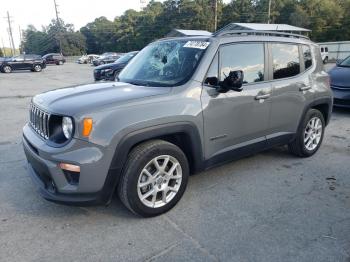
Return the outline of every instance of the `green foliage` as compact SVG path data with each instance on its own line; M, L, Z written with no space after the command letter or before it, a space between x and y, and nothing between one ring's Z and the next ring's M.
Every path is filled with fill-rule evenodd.
M45 27L39 32L34 26L30 25L24 32L24 40L21 44L21 50L29 54L30 53L43 55L51 52L59 53L61 52L60 47L61 46L63 55L78 55L85 52L85 38L79 31L75 32L72 24L65 24L61 19L58 24L56 20L52 20L52 22L46 27Z
M77 55L85 52L92 53L100 53L108 51L126 52L133 50L139 50L152 41L163 37L174 28L187 29L196 29L214 31L214 0L168 0L161 2L151 0L147 6L140 11L128 10L111 21L104 17L100 17L89 23L76 32L72 25L59 21L59 25L54 19L51 24L40 31L36 30L33 26L29 26L24 33L25 40L22 44L22 49L28 53L35 53L42 54L50 52L59 52L60 40L64 55ZM314 41L327 41L350 40L350 0L271 0L271 10L270 23L283 23L307 28L312 30L311 37ZM218 0L218 28L234 22L268 23L268 8L269 0L232 0L228 3Z

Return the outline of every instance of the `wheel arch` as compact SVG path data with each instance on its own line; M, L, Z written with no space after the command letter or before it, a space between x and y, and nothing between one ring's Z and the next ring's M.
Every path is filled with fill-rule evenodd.
M111 169L123 167L131 150L140 144L147 141L155 139L160 139L174 144L180 148L185 154L189 163L191 173L201 170L203 161L203 152L201 139L198 131L194 124L183 122L179 122L173 123L159 125L145 128L129 133L122 138L118 144L115 150L111 165Z
M331 97L322 97L324 98L319 98L310 103L309 105L304 108L304 113L303 111L302 117L299 122L302 123L302 121L304 118L306 114L309 109L315 109L319 110L322 114L324 118L326 125L328 125L331 116L333 103Z

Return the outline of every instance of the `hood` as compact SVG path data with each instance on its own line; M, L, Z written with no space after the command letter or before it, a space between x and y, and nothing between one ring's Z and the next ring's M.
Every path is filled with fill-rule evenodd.
M114 69L121 68L125 67L126 63L111 63L109 64L104 64L96 67L95 69L97 70L110 69L108 68Z
M151 87L131 85L131 84L120 82L113 82L111 83L99 83L58 89L37 95L33 99L34 103L43 109L51 113L73 116L79 113L90 112L110 105L114 106L124 104L129 101L142 98L165 94L171 91L171 87Z
M329 73L331 80L331 85L342 87L349 87L350 89L350 67L345 67L337 66L335 67L329 71Z

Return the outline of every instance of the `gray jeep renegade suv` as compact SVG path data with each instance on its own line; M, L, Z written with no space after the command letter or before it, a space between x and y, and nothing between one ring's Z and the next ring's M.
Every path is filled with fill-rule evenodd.
M119 81L110 83L100 83L54 90L33 97L30 107L30 120L23 130L23 144L28 163L28 170L43 197L52 201L79 205L95 203L109 203L115 190L126 207L135 213L144 216L154 216L168 211L181 199L187 185L189 174L259 151L276 146L287 144L294 155L308 157L314 154L320 147L331 112L332 98L328 75L324 70L319 48L306 37L273 32L235 31L225 31L209 37L188 37L163 39L152 43L143 49L119 75Z

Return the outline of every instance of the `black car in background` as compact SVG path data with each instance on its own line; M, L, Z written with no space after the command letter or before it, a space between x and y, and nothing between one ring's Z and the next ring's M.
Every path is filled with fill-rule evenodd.
M134 51L132 52L126 53L126 54L122 56L113 63L102 65L99 66L95 68L94 73L94 77L95 81L102 80L109 80L114 81L117 76L121 70L125 67L138 52L139 51Z
M63 65L66 61L66 60L62 54L56 53L51 53L44 55L42 58L46 60L46 64L50 64Z
M336 66L329 71L329 73L331 80L331 88L333 92L334 100L334 105L340 107L345 107L350 108L350 56L348 56L348 57L341 61L337 61L337 62Z
M121 56L116 53L112 52L102 54L98 59L93 60L93 65L96 66L104 64L112 63L118 59Z
M39 72L46 67L46 62L40 55L24 54L13 57L4 59L5 60L0 61L0 71L4 73L10 73L15 70L30 70L34 72Z

